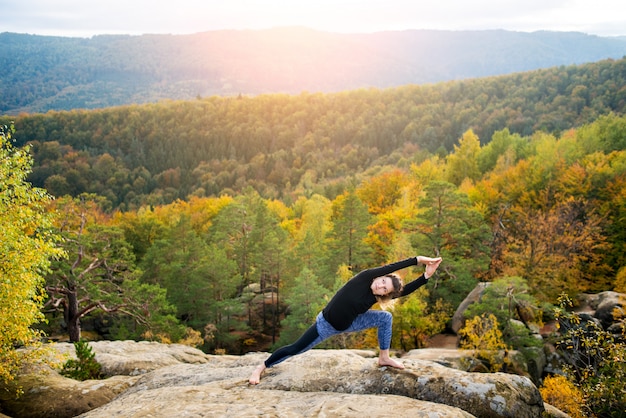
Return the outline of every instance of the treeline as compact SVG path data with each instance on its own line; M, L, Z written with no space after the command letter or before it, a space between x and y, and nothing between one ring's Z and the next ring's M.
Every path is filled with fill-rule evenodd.
M166 35L150 34L138 36L113 35L95 36L89 39L0 33L0 64L4 70L0 74L0 114L32 113L53 110L90 109L138 103L149 103L165 99L188 100L199 97L278 93L297 94L304 91L329 93L368 87L385 88L514 73L557 66L593 62L609 58L619 59L626 54L626 43L621 39L574 33L540 31L532 33L501 31L439 31L425 30L393 31L368 34L345 34L321 32L304 28L275 28L266 30L212 31L188 35Z
M134 210L146 204L161 205L192 196L205 197L239 193L251 186L265 198L279 198L291 203L301 195L309 196L315 192L332 199L343 191L349 176L389 164L405 169L434 153L444 157L468 129L472 129L485 145L496 131L506 128L512 133L527 136L539 131L556 134L592 121L611 112L623 113L626 102L626 59L579 66L563 67L491 78L380 90L361 90L332 94L268 95L256 97L212 98L119 107L88 111L50 112L46 114L22 114L15 119L17 145L31 144L35 162L29 181L57 196L91 193L106 197L109 209Z

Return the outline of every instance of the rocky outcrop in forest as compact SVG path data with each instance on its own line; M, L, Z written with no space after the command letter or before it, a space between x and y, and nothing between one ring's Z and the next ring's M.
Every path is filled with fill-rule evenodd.
M248 386L247 379L255 366L266 357L266 353L253 353L242 356L208 355L188 346L126 341L100 341L90 343L107 379L80 382L65 378L45 365L20 374L19 381L25 391L18 400L4 398L1 404L2 412L13 417L80 416L84 418L119 416L311 416L393 416L404 415L430 417L539 417L547 410L549 416L564 416L543 402L538 389L529 378L503 373L470 373L443 366L434 361L416 359L409 356L403 360L406 370L377 367L375 352L352 350L313 350L268 370L258 386ZM56 343L53 352L73 355L73 344Z
M532 362L517 353L509 353L520 369L527 368L525 375L501 373L472 373L463 370L464 359L472 358L472 352L455 348L435 348L412 350L401 357L405 370L377 366L376 353L368 350L312 350L267 370L259 386L250 386L247 380L254 367L266 358L267 353L250 353L242 356L206 354L197 349L178 344L126 341L97 341L89 343L106 379L80 382L60 375L50 364L59 364L75 356L74 344L56 343L47 347L48 363L28 366L16 378L24 393L17 399L0 386L0 416L19 417L58 417L107 418L111 416L156 417L185 416L257 416L296 417L305 416L380 417L404 415L422 417L567 417L564 413L543 402L535 381L549 368L556 354L546 347ZM581 316L600 323L609 330L619 327L623 317L625 295L614 292L603 292L596 295L583 295L578 309ZM466 307L478 299L484 287L479 286L462 306Z

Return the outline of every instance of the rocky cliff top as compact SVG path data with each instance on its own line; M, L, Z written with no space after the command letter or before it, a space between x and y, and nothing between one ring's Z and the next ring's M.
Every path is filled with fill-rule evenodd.
M303 416L384 417L410 416L423 417L539 417L547 410L549 416L565 416L543 403L537 387L526 377L501 373L469 373L443 366L435 361L422 360L417 352L403 359L405 370L377 366L376 353L372 351L348 350L312 350L267 370L260 384L256 386L248 385L247 380L254 367L266 358L267 353L253 353L242 356L214 356L183 345L125 341L100 341L90 343L108 379L80 382L60 376L55 370L43 366L23 372L18 379L25 393L19 400L3 397L0 411L11 417L79 416L83 418L119 417L224 416L234 417L242 416L299 417ZM73 344L54 344L54 351L73 356ZM431 351L427 354L431 359L436 354Z

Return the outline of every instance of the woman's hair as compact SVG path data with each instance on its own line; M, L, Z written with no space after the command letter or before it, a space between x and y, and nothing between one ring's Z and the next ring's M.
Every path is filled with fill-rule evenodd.
M386 295L383 296L377 295L376 298L380 306L384 309L392 307L394 299L399 297L401 295L403 288L403 284L402 280L396 273L391 273L384 276L390 279L393 286L393 290Z

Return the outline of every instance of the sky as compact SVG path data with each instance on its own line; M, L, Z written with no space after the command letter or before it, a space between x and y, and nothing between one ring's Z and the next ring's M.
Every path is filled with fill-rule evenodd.
M573 31L602 36L626 35L626 15L623 11L623 0L314 0L178 0L165 2L161 0L0 0L0 32L9 32L56 36L87 37L102 34L186 34L225 29L262 29L290 26L301 26L324 31L346 33L366 33L413 29L469 30L500 29L525 32L542 30L555 31Z

